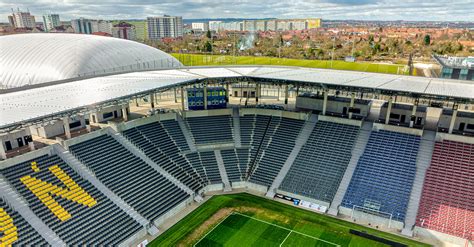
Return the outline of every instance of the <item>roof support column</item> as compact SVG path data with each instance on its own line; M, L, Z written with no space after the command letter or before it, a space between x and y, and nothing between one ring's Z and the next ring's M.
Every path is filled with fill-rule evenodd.
M449 127L449 129L448 133L451 134L452 134L456 120L457 116L457 105L456 103L453 107L453 111Z
M279 85L278 84L277 91L277 101L280 101L280 90L281 86Z
M92 114L89 114L89 119L86 121L85 122L87 132L89 132L90 134L91 130L91 126L90 124L93 118Z
M127 105L123 105L122 108L122 117L124 121L128 121L128 111L127 107L128 109L128 103Z
M352 112L353 110L355 98L355 93L351 93L351 99L348 112L349 112L348 114L348 118L351 119L352 119L353 112Z
M323 104L322 115L326 115L327 106L328 98L328 90L326 89L324 90L323 91Z
M258 83L256 83L256 88L255 86L256 92L256 104L258 104L260 95L260 84Z
M229 84L231 83L227 82L226 85L226 91L225 93L226 103L229 103L229 95L230 93L229 88Z
M412 108L412 111L410 119L410 123L409 127L412 128L414 127L414 123L416 118L416 114L418 103L419 102L418 99L415 99L414 104Z
M135 106L138 107L139 107L138 99L136 96L135 101Z
M180 89L181 93L181 110L184 111L185 111L184 95L184 88L182 85Z
M393 101L393 97L390 97L388 103L387 111L386 113L385 120L385 124L389 124L389 120L391 112Z
M177 89L175 86L174 91L174 99L175 103L178 103L177 98Z
M154 103L155 97L154 93L150 93L149 97L150 101L150 106L153 111L155 107L155 101Z
M285 99L284 101L285 105L288 105L289 89L289 88L288 84L285 84Z
M205 83L203 89L203 93L204 105L204 109L207 110L208 108L208 96L207 87L207 83Z
M30 151L32 151L36 150L36 148L34 144L34 141L32 141L28 143L28 148L29 146Z
M64 130L65 134L67 139L70 139L71 137L71 135L69 123L69 117L65 117L63 118Z
M0 159L6 160L7 158L5 149L3 141L1 141L0 146Z

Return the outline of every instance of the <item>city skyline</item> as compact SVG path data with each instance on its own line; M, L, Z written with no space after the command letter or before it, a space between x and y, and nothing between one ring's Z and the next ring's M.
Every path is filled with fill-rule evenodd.
M474 21L474 0L463 0L450 3L439 0L425 1L401 0L396 2L390 1L364 0L360 1L350 0L340 0L332 1L324 0L307 2L300 0L283 3L263 0L257 1L242 1L238 2L222 1L209 1L201 2L197 0L191 0L176 2L167 0L155 4L148 0L136 1L123 0L119 2L105 1L98 3L90 0L74 1L63 3L59 3L52 1L35 1L22 0L18 1L0 1L0 22L8 22L7 16L11 14L11 9L29 10L32 15L40 16L44 14L55 13L59 14L62 20L70 20L78 17L101 19L144 19L148 16L160 16L165 14L181 16L185 19L212 18L216 19L221 18L297 18L316 17L325 19L352 20L384 20L393 21L397 20L416 21Z

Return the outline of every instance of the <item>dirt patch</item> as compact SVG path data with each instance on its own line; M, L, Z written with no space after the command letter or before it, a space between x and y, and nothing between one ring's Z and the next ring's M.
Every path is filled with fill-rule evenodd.
M208 232L225 218L234 212L237 212L245 214L252 214L256 215L265 220L274 220L281 223L285 224L289 224L291 220L289 217L278 214L274 212L259 208L247 207L236 207L232 208L223 208L218 211L212 216L197 228L189 235L181 241L177 246L183 247L187 246L191 246L196 243Z
M187 237L181 241L178 245L179 246L191 246L194 244L212 228L233 212L232 208L223 208L219 210L212 216L197 228Z

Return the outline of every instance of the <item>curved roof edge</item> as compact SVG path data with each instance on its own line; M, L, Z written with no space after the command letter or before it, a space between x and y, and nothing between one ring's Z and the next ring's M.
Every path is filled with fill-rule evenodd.
M94 35L82 34L48 33L30 33L2 36L0 38L0 53L3 57L0 61L0 89L16 88L69 79L78 79L114 73L122 73L158 69L178 68L184 66L175 58L160 50L144 44L128 40Z

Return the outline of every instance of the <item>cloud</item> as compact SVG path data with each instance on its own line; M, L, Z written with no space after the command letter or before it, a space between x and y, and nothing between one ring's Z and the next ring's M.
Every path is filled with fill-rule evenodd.
M166 14L182 16L186 19L205 18L287 18L319 17L326 19L390 20L465 21L474 21L474 0L458 0L454 1L438 0L307 0L276 1L270 0L186 0L179 1L173 0L120 0L116 1L108 0L27 0L0 0L0 21L6 22L11 8L29 9L32 14L36 16L37 21L41 20L42 15L48 13L59 13L62 20L67 20L80 17L103 19L144 19L148 16L153 16Z

